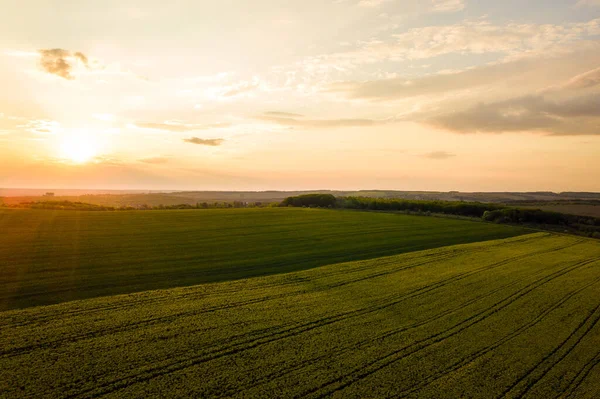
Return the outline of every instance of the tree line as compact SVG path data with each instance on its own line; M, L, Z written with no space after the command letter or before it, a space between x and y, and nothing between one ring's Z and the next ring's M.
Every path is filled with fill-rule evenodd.
M259 202L250 202L252 203L238 201L228 202L215 202L211 203L205 202L193 204L187 204L187 203L171 205L162 205L152 206L145 204L141 204L137 206L131 206L127 205L121 206L114 206L100 205L82 202L72 201L47 201L23 202L16 204L9 204L0 202L0 207L9 208L34 209L61 210L101 211L120 211L143 210L173 210L196 209L212 209L235 208L249 208L271 206L271 204Z

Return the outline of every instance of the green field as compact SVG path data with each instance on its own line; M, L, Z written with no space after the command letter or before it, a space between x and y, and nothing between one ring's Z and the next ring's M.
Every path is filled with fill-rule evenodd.
M247 397L320 398L324 397L521 398L595 398L600 390L600 244L594 240L538 233L500 240L453 246L256 278L93 299L3 312L0 318L0 396L8 398ZM409 217L404 223L420 223Z
M385 213L307 209L267 208L263 209L246 209L167 211L99 212L34 210L0 210L0 310L58 303L71 300L221 281L300 270L346 261L366 259L449 245L509 237L525 233L523 229L499 225L429 217L422 217Z
M523 206L519 205L519 207L535 209L539 209L543 210L574 215L583 216L588 216L598 218L600 218L600 205L582 204L537 204L535 205L527 206Z

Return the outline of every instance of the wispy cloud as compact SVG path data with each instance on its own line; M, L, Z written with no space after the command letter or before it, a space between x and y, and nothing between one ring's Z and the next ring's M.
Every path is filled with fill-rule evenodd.
M229 123L223 123L201 124L187 124L175 122L135 122L135 126L139 128L146 129L167 131L174 132L187 132L199 130L206 130L224 128L230 127L232 125Z
M587 67L598 64L600 57L596 55L600 50L600 42L589 41L574 45L566 45L556 51L541 55L534 54L457 71L448 72L444 71L419 77L399 77L362 81L342 81L329 84L323 90L351 99L365 99L375 101L399 100L413 97L424 96L431 100L437 100L432 95L460 92L467 94L474 93L476 88L485 87L503 87L505 91L522 92L524 88L522 82L519 86L509 87L506 80L525 79L526 87L539 86L536 90L557 84L557 79L567 79L569 70L580 71ZM560 83L571 88L593 87L600 79L600 69L594 69L576 76L565 82Z
M429 12L454 12L459 11L465 8L465 0L429 0L431 3L430 7L426 10ZM359 0L357 4L359 7L372 8L377 8L382 6L393 2L393 0Z
M75 58L79 60L87 67L89 66L89 64L87 56L80 52L75 52L74 55Z
M576 3L576 7L595 6L596 6L600 7L600 0L580 0Z
M257 76L251 77L253 78L239 80L235 82L231 82L231 77L234 76L230 74L225 77L230 82L210 88L205 91L207 95L214 98L224 100L229 100L251 96L256 91L264 89L264 83L262 79Z
M435 151L424 154L423 153L423 157L431 159L440 160L451 158L456 156L456 154L451 153L444 151Z
M275 117L294 118L301 118L305 116L300 114L287 112L272 111L268 111L270 112L265 112L264 115L269 116Z
M390 0L360 0L357 4L358 6L363 7L378 7L386 3L390 2Z
M595 87L600 85L600 67L595 69L576 76L569 80L562 88L569 89L583 89Z
M465 9L465 0L432 0L432 5L431 10L435 12L456 12Z
M182 124L165 123L143 122L135 122L135 126L144 129L160 130L174 132L186 132L192 130L192 128L186 125Z
M183 141L188 143L200 145L211 146L217 146L221 145L224 141L225 140L220 138L214 139L204 139L196 137L193 137L189 138L183 139Z
M352 70L361 65L391 61L395 62L424 60L451 54L495 54L500 60L504 57L515 57L519 55L537 53L541 55L549 53L558 46L600 35L600 18L584 22L571 23L562 25L544 24L523 24L511 23L504 25L496 24L486 19L466 20L456 24L439 26L429 26L410 29L404 32L394 34L384 39L374 39L357 43L355 48L345 51L317 56L304 60L305 67L314 70Z
M167 157L151 157L147 158L139 159L138 161L143 163L152 164L164 164L169 162L169 158Z
M306 119L302 117L297 117L274 115L268 113L256 117L261 120L266 121L285 126L312 128L330 128L353 127L362 127L386 124L396 121L393 119L388 119L380 120L359 118L353 119Z
M41 119L30 119L25 124L21 124L16 127L21 128L31 133L39 135L50 135L55 134L61 130L61 126L59 122L53 120Z
M255 90L259 87L259 83L254 81L255 82L243 82L239 84L233 86L225 90L222 95L225 97L232 97L237 96L248 93Z

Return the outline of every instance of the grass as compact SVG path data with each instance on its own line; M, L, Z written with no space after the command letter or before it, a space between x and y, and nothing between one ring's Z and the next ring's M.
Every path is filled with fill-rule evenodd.
M51 304L72 300L221 281L307 269L334 263L378 257L449 245L509 237L525 233L521 228L455 220L380 213L308 209L259 209L196 210L188 211L102 212L35 210L0 210L0 310Z
M600 243L594 240L538 233L501 240L446 247L263 277L102 298L3 312L0 321L0 396L13 398L180 397L248 397L315 398L334 397L513 398L596 397L600 387ZM399 218L400 224L421 222L410 218ZM320 213L335 219L340 213ZM315 215L309 211L292 215ZM359 212L346 217L363 217Z

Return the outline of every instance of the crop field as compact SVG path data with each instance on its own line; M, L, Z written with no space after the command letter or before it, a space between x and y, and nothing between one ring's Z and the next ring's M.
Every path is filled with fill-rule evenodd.
M317 398L410 397L435 398L477 397L482 398L595 398L600 391L600 243L589 239L537 233L493 241L458 245L262 277L69 302L55 305L5 311L0 316L0 396L8 398L247 397Z
M529 208L562 213L583 216L588 216L593 217L600 218L600 205L580 204L551 204L549 205L539 204L534 205ZM524 206L522 207L526 208L529 206Z
M108 212L29 210L0 210L0 310L59 303L71 300L229 280L301 270L340 262L365 259L457 244L516 236L525 233L524 229L514 227L447 219L367 212L280 208L250 209Z

